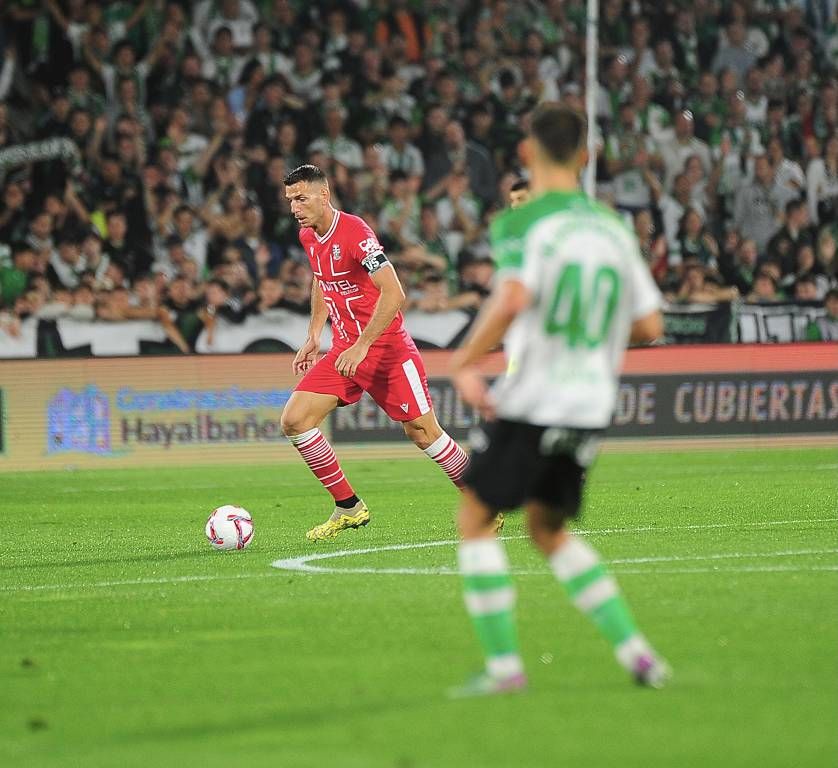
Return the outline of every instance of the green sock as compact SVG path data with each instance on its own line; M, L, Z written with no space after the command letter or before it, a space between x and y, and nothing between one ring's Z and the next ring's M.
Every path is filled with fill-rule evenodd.
M504 549L501 543L495 539L481 539L461 542L458 554L460 571L463 576L465 604L475 629L486 659L487 671L495 677L507 677L523 673L523 667L518 648L517 628L514 614L515 594Z
M633 616L614 579L601 562L595 550L582 540L574 536L550 556L550 564L558 580L564 585L577 608L590 617L602 634L616 650L631 638L639 635Z

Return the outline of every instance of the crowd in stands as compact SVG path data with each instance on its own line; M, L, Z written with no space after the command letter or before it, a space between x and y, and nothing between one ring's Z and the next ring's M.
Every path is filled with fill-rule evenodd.
M409 306L429 312L480 306L494 275L486 224L518 192L524 175L519 150L532 109L539 101L560 99L584 108L585 0L135 0L10 0L2 5L0 105L0 327L13 335L27 316L108 320L159 319L172 343L185 352L220 316L234 322L278 307L308 314L311 277L283 191L284 175L309 161L328 171L335 205L363 216L379 235L406 288ZM671 302L782 301L825 302L829 312L818 339L838 331L838 0L602 0L600 12L600 83L596 96L598 146L597 195L610 202L634 229L653 275Z

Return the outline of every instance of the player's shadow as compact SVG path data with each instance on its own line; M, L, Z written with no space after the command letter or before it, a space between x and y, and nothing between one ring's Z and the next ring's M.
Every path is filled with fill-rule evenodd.
M207 553L194 550L165 553L151 553L143 555L127 556L121 554L107 557L65 560L39 560L35 562L12 564L0 564L0 571L9 571L48 568L78 567L130 563L145 563L157 561L166 562L177 560L199 559L205 557Z
M330 705L320 708L302 707L298 709L274 712L255 718L251 716L236 721L236 732L283 729L288 732L313 729L340 721L352 720L355 716L364 718L395 711L408 712L452 703L438 695L417 696L408 700L389 697L376 701L365 701L361 709L356 702L341 706ZM139 741L168 741L191 740L220 732L230 724L229 718L204 721L172 727L155 728L123 732L127 738Z

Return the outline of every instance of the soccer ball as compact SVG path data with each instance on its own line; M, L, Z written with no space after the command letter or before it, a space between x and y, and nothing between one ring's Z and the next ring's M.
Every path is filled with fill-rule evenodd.
M254 529L250 514L243 507L232 505L225 505L216 509L210 514L205 527L205 534L212 547L217 550L245 549L253 539Z

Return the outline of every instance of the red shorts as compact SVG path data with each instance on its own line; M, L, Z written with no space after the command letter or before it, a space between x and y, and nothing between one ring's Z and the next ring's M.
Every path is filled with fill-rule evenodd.
M423 361L413 341L409 339L372 347L352 378L345 377L336 370L335 365L337 358L344 349L334 347L309 370L294 390L334 395L345 405L357 402L365 390L392 420L401 422L413 420L431 411L431 403Z

